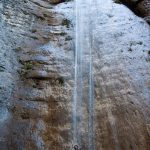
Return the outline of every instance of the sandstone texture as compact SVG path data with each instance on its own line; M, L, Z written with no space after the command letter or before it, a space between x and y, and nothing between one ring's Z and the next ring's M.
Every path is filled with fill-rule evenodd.
M74 82L75 35L75 16L74 9L75 3L71 1L49 0L0 0L0 150L72 150L73 143L72 126L72 102ZM150 150L150 28L147 22L143 19L137 16L124 5L115 3L111 0L95 0L89 8L87 0L81 6L83 13L81 12L82 17L79 21L82 25L82 33L87 33L92 34L92 51L93 69L94 89L93 118L94 150ZM87 150L87 146L86 139L87 135L86 124L88 112L86 104L86 96L83 91L83 117L81 131L82 137L82 141L80 146L82 150ZM143 17L149 16L145 7L149 8L149 0L144 0L136 6L143 13ZM83 34L81 38L84 42L82 46L86 48L86 40ZM83 86L87 87L86 81ZM141 3L145 6L141 8ZM89 49L84 49L85 53ZM85 13L84 10L90 10ZM85 75L86 73L86 65L85 67Z

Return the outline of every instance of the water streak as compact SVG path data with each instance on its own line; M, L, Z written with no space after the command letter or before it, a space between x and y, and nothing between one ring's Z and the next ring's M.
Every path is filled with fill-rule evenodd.
M78 33L80 32L80 25L78 19L80 15L80 12L78 8L79 8L79 3L78 1L80 0L76 0L75 2L76 22L76 27L75 31L76 35L75 50L75 72L74 83L75 83L74 87L73 104L73 138L74 144L78 144L79 142L80 137L79 135L79 131L80 129L78 127L79 122L79 118L78 118L80 114L79 114L81 110L78 110L78 108L80 108L82 97L82 52L80 44L80 38Z
M94 149L93 138L93 77L92 50L92 27L90 24L91 19L90 17L90 13L92 1L90 0L85 1L81 0L76 0L75 2L76 22L76 26L75 31L76 35L75 50L75 70L74 83L73 104L73 140L74 144L82 145L81 141L83 141L81 138L81 128L87 128L85 127L81 127L86 124L84 123L82 121L86 121L88 133L87 138L87 146L89 150L93 150ZM86 102L86 106L88 111L87 113L87 117L89 119L85 120L81 120L85 118L84 114L85 116L86 113L82 113L83 105L84 102ZM88 87L87 91L86 87Z

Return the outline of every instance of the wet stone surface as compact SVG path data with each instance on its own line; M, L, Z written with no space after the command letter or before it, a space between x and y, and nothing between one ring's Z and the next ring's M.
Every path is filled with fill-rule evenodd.
M72 123L72 96L74 83L75 39L74 27L75 22L74 9L74 2L46 0L1 0L0 3L0 149L5 150L70 150L73 144ZM88 32L92 37L92 49L94 85L94 107L93 125L94 143L95 150L149 150L150 146L150 81L150 27L143 19L138 17L126 7L120 4L117 4L110 0L95 0L91 5L88 11L89 0L86 1L80 1L84 5L80 7L82 11L78 21L84 36L79 38L85 43L81 43L82 48L87 46L85 35L88 39ZM81 125L81 145L79 145L83 150L87 150L87 123L86 125L88 112L87 107L87 93L88 83L87 78L88 59L84 57L84 74L85 80L84 85L85 95L83 94L82 116L77 116ZM85 56L89 54L88 49L84 49Z

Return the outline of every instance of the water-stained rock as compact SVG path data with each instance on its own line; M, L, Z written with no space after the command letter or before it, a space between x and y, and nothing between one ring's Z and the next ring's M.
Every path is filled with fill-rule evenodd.
M74 146L72 134L72 106L74 78L74 62L75 50L74 31L73 27L75 22L74 9L74 2L70 2L58 0L4 0L0 2L0 149L5 150L9 149L12 150L22 149L29 150L69 150ZM80 11L84 14L79 18L78 23L82 23L82 33L89 33L81 35L83 40L87 40L86 36L91 35L92 46L94 85L94 109L93 122L94 146L96 150L126 150L130 149L141 150L149 150L150 144L150 110L149 112L150 82L149 66L150 60L150 39L149 34L150 28L144 20L136 16L128 9L123 5L119 5L110 0L98 0L92 1L92 5L88 6L88 0L82 3ZM78 120L81 124L81 149L87 150L87 119L89 109L87 109L87 95L83 94L82 117L78 116ZM144 0L137 5L137 9L141 10L144 18L149 15L145 12L145 8L149 6L149 1ZM83 69L85 81L83 84L85 85L83 93L88 89L87 73L88 65L85 65ZM88 46L88 41L81 44L82 48ZM83 59L86 64L88 56ZM83 49L88 53L89 53L88 49ZM144 7L140 7L144 2Z

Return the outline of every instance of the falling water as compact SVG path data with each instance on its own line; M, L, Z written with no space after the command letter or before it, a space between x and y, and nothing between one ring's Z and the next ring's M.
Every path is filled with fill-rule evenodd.
M86 117L82 115L86 115L82 112L83 106L83 100L86 104L87 110L87 118L86 122L87 126L88 133L87 138L88 138L86 142L89 150L93 150L94 149L93 144L93 81L92 60L92 30L90 24L90 15L89 13L91 9L90 7L91 5L91 0L86 0L88 1L82 0L76 0L75 2L76 22L76 26L75 30L76 34L76 38L75 47L76 45L75 54L75 74L74 85L73 106L73 138L74 144L81 145L82 145L81 140L82 142L81 135L81 128L83 124L81 122L86 121L84 120L82 119ZM89 87L85 91L86 88L84 87Z
M74 89L73 106L73 138L74 144L78 144L79 142L80 137L79 136L78 120L79 120L79 113L81 110L79 109L78 111L79 105L80 103L81 105L82 95L82 50L80 44L80 36L79 38L80 25L78 20L80 13L78 7L79 9L79 3L78 1L80 0L76 0L75 2L76 22L76 27L75 34L76 32L75 52L75 75L74 84L75 82Z
M92 60L93 62L92 57L92 44L93 40L92 35L92 30L90 25L90 21L89 23L89 91L88 106L89 113L88 116L88 146L89 150L93 150L94 149L93 140L93 65ZM88 10L90 10L91 2L91 0L88 6ZM91 16L90 14L89 16Z

